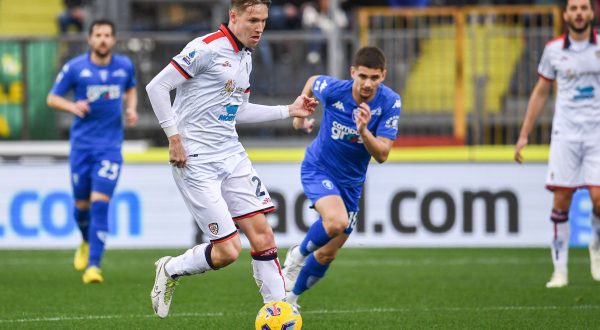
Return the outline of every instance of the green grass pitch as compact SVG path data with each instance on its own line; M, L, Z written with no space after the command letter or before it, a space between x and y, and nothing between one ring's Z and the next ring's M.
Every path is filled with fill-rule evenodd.
M587 249L570 249L570 286L560 289L545 289L551 270L550 249L343 249L329 271L328 276L305 294L299 301L305 329L516 329L600 329L600 282L594 282L590 275ZM2 250L0 256L0 328L55 329L253 329L255 316L262 302L252 277L249 252L244 250L239 260L227 268L197 276L183 278L175 293L170 316L166 319L158 319L153 313L149 297L154 277L153 261L163 255L180 253L184 250L107 250L103 267L106 283L86 286L81 281L81 273L74 270L71 264L73 251L60 250L32 251Z

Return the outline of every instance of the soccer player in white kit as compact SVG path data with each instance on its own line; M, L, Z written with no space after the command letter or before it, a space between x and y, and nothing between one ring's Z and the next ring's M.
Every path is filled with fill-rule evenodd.
M600 282L600 47L597 33L592 27L594 16L591 0L567 0L563 14L563 18L568 28L567 33L549 42L545 48L538 69L539 79L531 95L526 114L515 150L515 159L519 164L523 161L521 150L528 144L528 137L549 96L553 80L557 82L556 102L552 130L546 187L554 193L553 206L550 218L553 223L553 238L551 248L554 271L546 287L551 288L559 288L568 285L568 261L569 233L568 214L573 194L576 188L588 187L593 204L591 220L592 235L589 247L592 278Z
M209 238L211 242L198 245L175 257L162 257L156 263L156 275L151 297L155 313L162 318L167 317L175 287L180 276L198 274L225 267L237 259L241 250L241 243L237 230L237 226L244 232L250 242L254 277L265 302L285 300L285 289L273 233L264 214L275 209L264 184L252 166L244 149L238 140L235 124L257 122L294 117L305 117L311 114L318 103L315 99L301 95L289 106L266 106L249 103L250 82L249 77L252 68L251 51L257 45L263 32L268 15L269 0L232 0L228 25L222 24L218 31L192 40L146 87L154 111L169 140L169 156L175 181L188 208L201 229ZM176 99L171 107L169 92L176 88Z

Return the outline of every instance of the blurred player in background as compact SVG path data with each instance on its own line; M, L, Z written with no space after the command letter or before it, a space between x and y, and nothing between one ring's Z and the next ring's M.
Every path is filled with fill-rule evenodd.
M175 257L162 257L156 263L156 276L151 298L155 313L162 318L167 317L178 277L196 274L225 267L238 259L242 244L236 228L242 229L250 242L254 276L265 303L285 299L285 290L273 233L264 214L273 211L274 207L265 186L251 164L243 147L238 140L235 124L267 121L295 116L304 117L312 113L317 103L312 97L300 96L290 106L268 106L249 103L250 86L249 77L252 67L251 50L257 46L265 27L270 0L232 0L228 24L220 26L219 31L192 40L146 87L154 111L169 140L169 156L175 181L189 209L200 228L210 238L210 243L200 244ZM169 92L176 88L176 96L173 106L170 102Z
M108 213L109 203L119 177L122 164L121 146L123 141L123 127L122 123L123 97L126 101L126 125L132 128L137 122L137 97L134 67L130 59L123 55L113 54L112 49L116 42L114 24L108 20L93 21L90 27L88 41L90 52L77 56L64 65L57 77L56 81L47 98L47 104L55 109L72 113L74 117L70 132L71 151L70 156L71 181L75 202L74 217L81 232L83 240L76 252L73 266L78 270L85 270L83 277L84 284L104 282L100 267L108 231ZM74 101L68 100L65 96L72 89L74 93Z
M569 30L566 34L549 42L545 48L538 68L539 78L531 96L515 151L515 159L519 164L524 160L520 152L528 143L528 137L549 96L553 82L557 81L557 93L550 148L546 187L554 193L553 206L550 219L553 223L553 238L551 248L554 271L546 287L551 288L565 287L568 283L568 264L569 232L568 216L573 194L577 188L588 187L593 204L591 220L592 236L589 248L591 263L591 272L594 279L600 282L600 49L597 32L591 28L594 16L590 0L569 0L562 15Z
M316 96L323 105L324 110L321 126L317 136L307 149L301 168L301 178L304 191L320 215L319 219L313 223L301 244L290 248L286 256L283 272L286 283L286 289L291 290L287 298L288 302L297 306L298 297L323 277L338 251L346 241L353 230L355 223L368 165L372 156L379 164L386 161L398 131L397 127L401 108L401 100L399 95L382 84L386 74L385 65L386 59L381 50L375 47L363 47L356 54L350 71L352 80L340 80L327 76L314 76L308 79L301 93L309 97ZM294 118L294 128L311 131L314 119Z

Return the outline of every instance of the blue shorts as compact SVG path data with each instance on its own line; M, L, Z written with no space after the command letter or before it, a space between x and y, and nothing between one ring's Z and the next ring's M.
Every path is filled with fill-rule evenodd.
M94 150L72 149L69 157L71 173L71 183L75 200L89 200L91 192L97 192L112 196L118 180L123 160L120 149L104 150Z
M349 215L349 226L344 232L350 235L356 222L356 216L359 210L359 204L361 197L363 188L362 184L354 186L343 186L337 183L335 179L327 173L318 167L311 164L302 163L301 170L301 179L304 191L306 195L311 201L313 207L320 198L331 195L336 195L341 197Z

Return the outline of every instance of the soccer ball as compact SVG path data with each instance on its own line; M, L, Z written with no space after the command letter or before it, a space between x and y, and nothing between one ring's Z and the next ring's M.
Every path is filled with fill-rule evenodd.
M259 311L256 318L255 325L255 330L300 330L302 327L302 319L300 313L289 303L282 301L278 301L276 302L271 302L264 305Z

